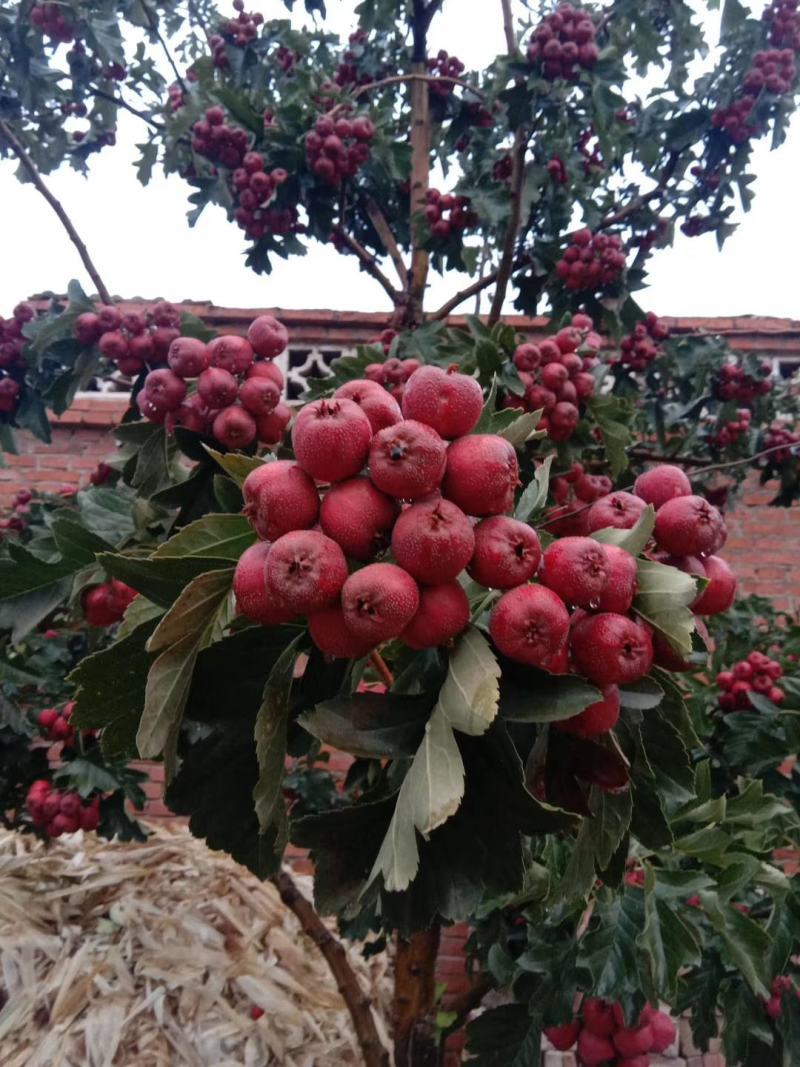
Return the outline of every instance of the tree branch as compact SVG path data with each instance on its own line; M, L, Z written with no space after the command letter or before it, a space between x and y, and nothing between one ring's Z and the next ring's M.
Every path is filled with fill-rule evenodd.
M422 219L426 203L426 195L430 185L430 141L431 127L429 109L429 95L426 82L418 78L411 82L410 93L411 114L410 121L411 161L411 195L410 199L412 246L408 310L410 323L415 325L422 321L423 305L429 267L429 254L423 246L424 234ZM424 74L425 56L415 63L415 73Z
M371 197L366 200L366 210L368 216L392 260L398 275L401 285L405 289L408 284L408 273L401 253L394 236L383 213L376 202Z
M436 321L446 318L457 306L492 285L497 279L499 270L493 270L453 295L446 303L429 316L431 320Z
M154 129L160 131L164 129L163 124L158 122L146 113L134 107L122 98L98 88L94 88L90 91L96 96L114 103L141 119Z
M350 95L355 98L367 92L394 85L407 83L412 84L417 81L425 83L450 84L461 88L473 94L480 100L486 100L486 94L461 78L444 75L430 75L423 71L394 75L357 86ZM332 109L328 114L332 115L340 110L346 105L346 101Z
M383 288L394 304L398 305L400 296L384 273L382 272L375 259L352 235L347 232L341 224L337 223L332 228L334 234L355 254L366 270Z
M21 142L4 120L0 119L0 137L8 143L37 190L45 199L56 214L78 252L85 268L91 279L102 301L107 304L112 303L112 298L90 257L87 249L62 205L45 184L36 165Z
M140 0L141 6L144 12L149 26L152 33L158 41L172 69L178 84L184 92L186 89L186 85L166 42L160 32L157 21L145 0Z
M597 227L597 231L617 224L635 213L652 200L659 197L674 173L680 156L679 152L671 152L655 187L646 193L636 197L624 207L604 218Z
M783 443L758 452L750 456L720 463L702 466L705 461L694 457L677 455L673 456L651 452L643 449L633 448L628 450L628 455L634 458L659 462L669 463L698 468L693 474L699 475L752 463L759 459L776 452L784 450L790 451L800 448L800 444L787 444Z
M326 926L313 906L301 892L289 874L283 870L271 879L278 889L281 900L296 916L304 933L311 938L326 961L349 1011L364 1059L365 1067L389 1067L389 1055L380 1039L372 1012L372 1003L368 995L364 993L358 978L351 966L343 945Z
M510 184L511 206L508 223L504 237L497 277L497 283L490 308L488 323L492 325L499 320L513 267L515 248L521 218L522 194L525 172L525 156L529 134L521 125L516 129L512 154L512 168ZM517 45L514 32L511 0L501 0L505 36L509 57L511 58L517 53Z

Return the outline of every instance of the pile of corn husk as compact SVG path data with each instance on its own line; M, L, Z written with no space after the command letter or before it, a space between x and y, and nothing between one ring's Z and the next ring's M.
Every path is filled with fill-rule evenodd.
M212 852L180 825L155 827L146 844L109 843L91 834L77 833L45 845L29 835L0 832L0 1005L0 1063L5 1067L178 1067L263 1067L326 1067L362 1063L350 1018L324 960L270 884L260 882L224 854ZM365 961L354 946L348 954L364 989L374 998L378 1028L389 1044L381 1018L387 1018L389 978L385 954ZM301 889L311 895L310 879L297 878ZM254 1005L265 1011L257 1021L250 1017Z

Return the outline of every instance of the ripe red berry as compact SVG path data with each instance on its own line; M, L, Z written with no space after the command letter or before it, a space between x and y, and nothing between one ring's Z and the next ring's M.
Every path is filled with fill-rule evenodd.
M646 506L645 502L639 497L623 491L619 491L607 495L594 503L588 512L587 527L590 532L606 528L630 529L635 526Z
M653 1033L649 1023L635 1027L625 1027L616 1031L613 1037L614 1044L621 1056L630 1058L645 1054L651 1049L653 1041Z
M581 1028L579 1022L574 1022L554 1027L544 1028L544 1035L557 1051L566 1051L572 1048L576 1041Z
M630 609L636 592L638 580L637 560L627 551L615 545L603 545L609 565L609 577L597 601L597 610L604 612L612 612L625 615Z
M598 1037L610 1037L616 1028L612 1005L601 998L588 998L583 1002L582 1011L584 1026L589 1032Z
M588 706L578 714L568 719L553 723L557 731L570 733L587 738L606 733L614 727L619 719L620 705L619 688L615 685L610 685L603 688L603 696L601 700Z
M463 570L472 557L475 541L472 525L466 515L454 504L447 500L439 498L434 500L417 503L404 510L395 523L391 540L392 553L396 561L418 581L425 584L434 585L452 581Z
M311 614L308 619L309 631L312 639L318 648L327 655L340 658L358 659L368 654L375 646L375 642L352 633L347 625L341 604L336 603Z
M238 383L234 377L229 371L216 367L209 367L200 374L197 381L197 392L203 402L209 409L214 410L225 408L236 400L238 392Z
M365 465L372 435L369 419L358 405L348 399L332 399L313 402L302 409L294 423L292 431L292 442L298 464L319 482L338 482L356 475Z
M247 548L238 561L234 572L233 589L238 611L251 620L269 626L278 625L294 618L296 613L281 602L274 592L268 590L266 578L266 565L271 546L269 542L263 541Z
M357 477L334 485L324 496L320 511L320 524L325 534L339 544L346 556L364 562L370 560L389 543L391 530L399 511L397 501L378 490L366 477Z
M279 355L286 349L289 340L287 328L272 315L263 315L256 318L251 324L248 330L247 339L252 347L256 354L264 358L272 359Z
M709 583L700 596L692 606L692 610L699 615L715 615L728 611L732 605L736 595L737 581L733 572L727 563L718 556L711 555L704 560L702 565Z
M675 556L706 556L716 550L724 540L725 530L724 521L719 511L701 496L689 495L671 498L658 509L654 532L655 539L661 548Z
M347 578L347 565L343 552L337 543L316 530L295 530L284 535L275 541L267 558L267 589L275 592L282 602L297 613L312 613L335 602Z
M397 636L408 626L419 608L419 592L416 582L405 570L393 564L375 563L358 570L347 579L342 589L342 606L346 624L352 632L376 644Z
M638 476L634 484L634 494L639 497L647 503L653 504L657 510L668 501L676 497L687 496L691 494L691 484L685 472L681 468L671 465L663 464L649 470Z
M171 370L181 378L197 378L209 365L209 356L208 347L200 340L189 337L179 337L172 342L169 348L167 359Z
M180 407L186 395L186 386L183 380L172 371L166 368L160 368L149 373L145 380L144 385L150 405L160 412L173 411Z
M600 686L631 683L647 674L653 662L653 643L649 631L644 627L628 617L614 613L602 613L582 619L572 628L570 639L571 652L578 672Z
M421 589L418 611L410 623L400 634L400 640L410 647L417 650L435 647L445 644L457 636L468 626L470 619L469 599L460 584L454 581L443 584L434 585Z
M610 565L604 547L590 538L580 537L565 537L552 542L543 555L540 579L546 586L554 591L568 604L586 608L596 606L610 575Z
M259 361L251 364L246 371L246 378L262 377L274 381L277 386L282 390L284 385L284 377L279 367L274 362L268 361Z
M242 488L245 504L244 512L253 525L259 537L268 541L274 541L290 531L310 528L316 523L320 508L318 492L312 479L293 461L279 460L259 466L247 476Z
M369 420L373 434L402 420L403 416L400 406L394 398L378 383L365 379L346 382L336 390L333 397L351 400L363 410Z
M414 500L428 495L438 489L445 471L446 457L446 445L438 433L428 426L413 420L404 420L378 432L373 438L369 452L369 475L374 484L389 495L404 500Z
M493 608L490 617L489 628L492 639L501 653L516 661L533 666L547 668L555 661L565 646L569 630L569 615L563 602L557 594L539 585L522 585L504 594Z
M219 443L229 449L241 449L252 443L256 437L256 424L252 415L240 406L236 405L230 405L218 413L212 422L212 433Z
M280 402L281 390L274 382L264 377L253 377L245 380L239 387L238 398L243 407L251 413L254 417L259 418L271 414Z
M459 506L466 514L481 517L508 512L513 507L515 489L519 483L519 469L516 454L512 445L501 436L474 434L457 439L450 445L447 455L447 464L443 485L443 494Z
M475 545L473 556L467 570L474 580L488 588L509 589L519 585L533 577L539 566L542 554L539 539L535 531L527 524L506 516L492 516L481 521L474 529Z
M578 1037L577 1048L581 1063L589 1067L601 1067L615 1058L615 1047L608 1038L595 1035L591 1030L584 1028Z
M406 383L402 403L403 417L428 424L444 438L453 439L470 433L480 418L483 407L483 393L477 380L470 376L445 370L432 366L423 366L414 372Z
M253 348L246 338L237 335L223 335L212 339L207 346L209 366L218 367L235 375L246 373L253 363L254 355Z
M650 1051L659 1054L665 1052L675 1041L677 1034L677 1029L671 1018L663 1012L654 1010L648 1004L642 1013L642 1017L646 1020L651 1029L653 1037Z
M291 419L291 410L284 403L279 403L271 413L256 417L257 434L258 440L268 445L275 445L281 442L286 429Z

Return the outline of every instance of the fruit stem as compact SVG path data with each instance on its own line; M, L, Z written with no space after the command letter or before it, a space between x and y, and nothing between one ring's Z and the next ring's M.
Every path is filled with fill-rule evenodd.
M394 676L388 666L379 652L376 650L369 655L369 661L383 680L384 683L389 690L394 683Z
M379 1036L372 1010L372 1001L364 991L358 978L351 966L343 945L325 924L311 903L303 894L287 872L282 871L271 878L279 892L281 900L297 918L303 931L314 942L330 968L339 990L351 1016L366 1067L389 1067L389 1056Z
M104 304L112 304L112 298L89 255L88 251L61 203L53 194L44 182L36 165L22 143L5 120L0 119L0 139L4 139L11 148L36 189L44 197L59 219L78 252L86 270L96 288L98 294Z

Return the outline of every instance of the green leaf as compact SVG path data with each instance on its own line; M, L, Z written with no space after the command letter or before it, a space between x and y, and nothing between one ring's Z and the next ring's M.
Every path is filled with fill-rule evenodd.
M694 630L694 617L689 607L698 595L694 577L675 568L641 558L637 563L638 579L638 590L634 602L634 609L664 635L676 652L686 657L692 652L692 634Z
M22 595L0 602L0 630L11 630L11 641L16 644L54 610L68 598L72 585L71 578L65 578ZM0 583L3 579L3 571L0 567Z
M470 1022L467 1029L467 1051L470 1057L469 1062L478 1067L537 1067L541 1059L541 1023L536 1019L532 1019L527 1004L510 1003L489 1009Z
M385 888L391 892L406 889L416 875L419 863L416 829L425 837L449 819L458 809L464 793L464 766L454 734L454 728L471 736L481 736L493 722L498 710L500 668L485 637L471 627L458 641L450 657L449 670L433 713L425 728L425 735L401 787L390 826L375 862L369 881L382 873Z
M672 904L659 898L655 890L655 877L652 869L647 867L644 893L645 927L636 939L636 943L642 954L642 972L647 975L646 991L650 999L662 999L674 1004L677 995L679 974L684 969L699 963L701 958L701 948L689 925L683 922Z
M211 457L233 480L240 487L250 473L267 462L271 461L274 457L263 457L247 456L237 452L221 453L204 444L205 450Z
M135 525L133 517L133 495L116 488L97 487L78 493L77 498L80 517L85 527L114 545L119 545L135 534Z
M153 758L164 753L172 739L176 739L186 702L197 656L201 648L209 643L217 614L229 596L232 573L230 569L200 575L190 583L157 625L148 642L148 652L161 652L148 673L144 708L137 733L137 747L142 758Z
M349 753L359 758L381 758L394 759L413 756L419 746L426 722L430 716L435 698L428 694L413 696L390 693L381 694L360 693L337 697L319 704L311 711L299 717L298 721L306 730L323 743Z
M651 538L655 523L655 508L649 504L644 510L633 528L624 530L619 529L607 528L594 532L591 536L600 543L614 545L627 551L634 557L639 556L644 550Z
M106 768L87 758L80 756L71 760L59 769L54 776L54 780L64 784L69 788L76 790L84 798L89 797L92 793L99 792L104 793L117 791L119 784L118 778Z
M505 420L505 412L499 413L493 420L491 432L509 441L515 448L519 448L534 436L543 411L539 411L524 413L516 417L506 425L502 425ZM498 418L502 415L503 419Z
M254 729L259 776L253 792L256 814L262 835L273 824L276 828L276 840L278 851L282 852L286 842L288 830L287 818L281 790L286 756L286 734L289 711L289 703L295 664L302 645L306 640L306 634L301 634L286 648L275 664L265 685L262 703L257 715Z
M217 558L236 561L246 549L255 542L256 536L252 527L243 515L218 514L209 514L184 527L156 550L151 558L158 559L174 557L199 556Z
M727 957L729 963L738 969L755 995L766 999L769 995L767 987L773 975L766 973L772 942L771 938L759 924L743 914L732 905L722 905L715 893L700 891L703 908L710 922L722 939L723 947L723 958Z
M20 545L9 543L10 558L0 559L0 599L7 600L29 594L46 591L74 573L81 566L69 560L62 560L56 563L44 562Z
M558 676L518 665L512 665L504 661L500 685L500 698L499 713L503 719L514 722L548 722L561 721L577 715L587 707L601 699L600 691L582 679L574 676Z
M631 444L632 438L631 432L627 423L620 421L621 416L629 416L629 405L617 397L608 395L590 397L586 402L587 410L597 423L602 433L608 459L611 467L612 477L617 478L629 465L626 449Z
M496 413L497 379L495 375L492 379L484 405L479 419L472 431L475 434L483 434L492 432L491 429L493 417Z
M159 558L145 558L105 553L98 556L98 561L107 573L125 582L148 599L163 607L169 607L180 595L186 586L199 576L214 570L229 569L228 561L198 556Z
M556 453L552 453L537 467L533 479L522 493L516 506L514 517L521 521L528 522L546 503L549 490L549 480L551 467Z
M157 652L179 642L193 633L200 642L205 637L219 609L230 593L233 573L232 567L199 575L183 591L159 622L148 643L148 651Z
M664 700L664 689L653 679L647 676L620 689L620 702L622 707L641 710L648 710L658 706Z
M94 563L97 554L106 551L113 550L113 546L86 528L82 523L72 516L64 515L58 515L55 519L51 528L56 544L64 559L74 562L78 568Z
M144 703L147 673L153 658L146 652L146 643L156 625L155 619L144 623L127 636L116 641L108 647L83 659L69 676L69 680L76 688L72 723L82 729L103 729L103 749L109 755L129 757L135 753L135 735Z
M631 794L629 789L614 794L593 786L590 795L589 807L591 812L591 836L596 864L598 871L604 870L609 864L614 854L625 836L630 824L632 807Z

